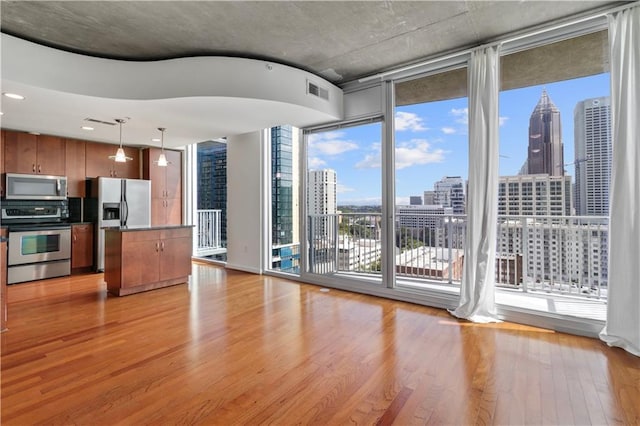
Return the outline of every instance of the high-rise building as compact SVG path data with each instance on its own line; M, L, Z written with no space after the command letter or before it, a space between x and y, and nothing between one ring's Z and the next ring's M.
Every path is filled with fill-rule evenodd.
M498 215L548 216L570 216L572 205L571 176L550 176L546 174L532 175L501 176L499 180L498 203Z
M423 198L423 204L426 205L434 205L435 203L435 192L431 190L426 190L428 191L424 191Z
M409 204L412 205L422 205L422 197L420 196L410 196L410 200Z
M564 175L564 167L563 146L561 132L561 126L560 111L551 100L545 90L543 90L541 97L530 118L529 131L529 139L527 163L528 165L528 174L547 174L553 176L560 176Z
M330 169L312 170L308 171L307 192L307 203L309 219L309 235L311 252L309 258L310 270L315 273L324 273L337 270L338 266L338 261L336 254L339 243L337 231L339 227L337 213L337 176L335 171Z
M272 207L271 211L272 223L272 268L283 271L298 273L299 263L299 241L298 192L298 132L288 125L271 127L271 201Z
M574 110L574 132L575 158L574 162L576 179L575 204L577 215L604 216L609 215L609 193L612 161L611 110L609 97L600 97L582 101L577 104Z
M463 179L459 176L444 176L441 180L434 183L434 204L452 208L453 214L464 214L466 211L466 205L465 184Z
M197 205L198 210L205 210L210 209L221 210L221 240L226 247L226 229L227 175L227 146L226 141L209 141L197 143L197 192L198 196Z
M308 214L313 215L329 215L337 213L337 176L335 171L331 169L326 169L322 170L312 170L308 172Z

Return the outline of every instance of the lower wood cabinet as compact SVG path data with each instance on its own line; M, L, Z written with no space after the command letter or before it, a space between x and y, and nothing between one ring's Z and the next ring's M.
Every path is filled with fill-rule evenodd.
M105 230L105 279L109 293L120 296L187 282L191 271L192 233L192 226L187 227L153 228L146 230L134 230L114 228Z
M72 272L81 270L82 269L91 269L93 265L94 241L94 237L93 224L73 224L71 227L71 266Z

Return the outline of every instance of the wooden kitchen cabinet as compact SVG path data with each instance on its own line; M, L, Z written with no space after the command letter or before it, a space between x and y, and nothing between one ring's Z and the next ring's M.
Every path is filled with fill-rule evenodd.
M115 155L119 145L90 142L86 142L85 146L86 158L85 164L87 177L111 177L135 179L140 179L140 149L132 147L123 147L126 155L133 159L124 163L118 163L108 157Z
M34 135L29 133L10 131L5 131L4 150L4 157L5 173L12 173L37 174L61 176L65 176L65 140L56 136L40 135Z
M166 150L164 151L168 161L169 165L165 167L160 167L155 163L161 153L161 149L155 148L149 148L144 150L142 155L143 171L143 179L149 179L152 183L152 203L151 222L152 226L169 225L178 225L182 223L182 154L180 151Z
M191 275L191 255L193 250L192 239L192 226L185 228L167 229L161 231L160 240L160 252L161 256L160 267L160 278L166 280L174 280Z
M65 149L65 165L67 180L67 193L68 197L86 197L86 182L85 151L85 141L72 139L67 139Z
M109 228L105 230L105 279L109 293L119 296L155 289L187 282L191 272L192 226L171 226L169 227L152 227L145 229Z
M93 224L88 223L84 224L73 224L71 227L72 238L71 239L71 269L77 271L82 269L89 270L93 267L94 237Z

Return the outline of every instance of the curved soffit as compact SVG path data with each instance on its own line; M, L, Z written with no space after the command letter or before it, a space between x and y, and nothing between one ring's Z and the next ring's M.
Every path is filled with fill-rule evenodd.
M343 102L341 89L313 74L289 66L252 59L224 57L197 57L148 62L121 61L86 56L54 49L2 34L2 91L22 91L28 101L14 102L3 101L3 127L73 137L116 142L118 132L110 129L88 135L79 129L85 117L92 117L109 121L118 117L130 117L126 132L141 145L153 145L149 138L157 136L156 126L167 127L166 146L179 146L189 143L253 131L279 124L290 124L301 127L339 120L343 117ZM327 90L329 101L307 93L308 81Z

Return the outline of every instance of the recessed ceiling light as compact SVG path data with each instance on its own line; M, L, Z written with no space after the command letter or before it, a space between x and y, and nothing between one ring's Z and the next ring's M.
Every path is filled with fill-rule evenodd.
M38 136L36 135L41 135L41 133L33 131L27 133L34 135Z
M3 115L4 113L0 111L0 115Z
M162 140L159 138L152 138L151 141L154 142L159 142Z
M23 96L18 94L5 92L4 91L3 95L9 98L19 100L23 100L26 98Z
M95 129L93 127L87 126L83 126L81 127L83 130L92 131Z

